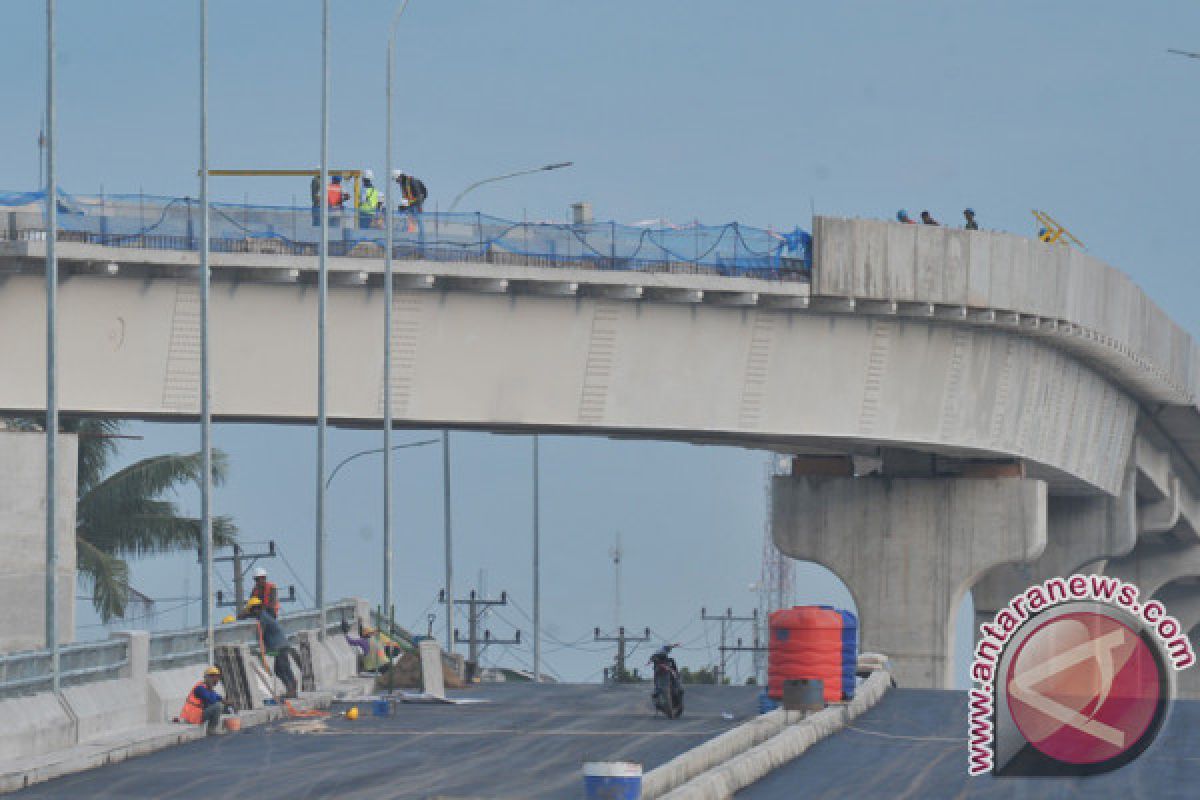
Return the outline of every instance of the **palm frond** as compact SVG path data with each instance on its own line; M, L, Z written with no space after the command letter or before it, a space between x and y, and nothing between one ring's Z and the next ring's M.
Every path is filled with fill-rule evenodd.
M103 622L123 616L129 595L129 569L127 563L120 558L103 552L83 537L76 536L76 561L79 574L83 580L91 586L93 607L100 614Z
M128 508L149 498L156 498L187 483L199 481L202 466L200 454L172 454L149 457L118 471L100 481L79 498L80 510L85 518L90 517L96 508ZM227 459L223 452L213 451L213 480L215 485L222 485L227 471Z
M88 528L85 535L102 552L121 557L150 555L199 548L201 536L201 523L200 519L178 516L172 503L170 508L160 513L122 515L111 521L111 527L100 527ZM238 530L232 519L226 516L213 517L213 540L216 547L227 546L236 542Z
M76 433L78 437L78 473L77 478L78 493L81 497L98 484L106 471L109 461L117 452L119 440L114 437L120 434L123 426L122 421L109 418L64 418L59 426L63 431Z

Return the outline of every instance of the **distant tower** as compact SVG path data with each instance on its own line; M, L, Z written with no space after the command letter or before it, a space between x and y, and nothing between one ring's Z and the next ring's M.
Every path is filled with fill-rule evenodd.
M766 614L781 608L791 607L793 600L794 572L794 561L783 554L775 545L772 535L772 513L771 482L784 457L772 453L765 466L764 473L765 526L763 544L761 575L759 584L762 596L760 603Z
M621 565L622 553L620 532L616 532L615 546L608 551L614 566L614 630L619 630L621 623Z

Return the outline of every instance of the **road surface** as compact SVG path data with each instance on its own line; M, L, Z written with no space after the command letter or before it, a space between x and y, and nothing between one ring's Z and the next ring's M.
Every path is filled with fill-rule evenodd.
M1084 778L970 778L966 771L966 692L899 688L888 692L880 704L853 722L852 727L817 744L799 758L736 795L737 800L828 800L889 798L919 800L942 798L993 800L1058 800L1090 798L1119 798L1123 800L1167 800L1200 798L1200 701L1176 701L1157 740L1140 758L1112 773Z
M633 760L650 769L755 715L756 687L689 686L687 690L685 715L671 722L651 711L649 684L624 686L499 684L451 695L484 698L487 704L454 706L402 705L395 717L375 718L365 706L358 722L332 716L323 722L302 721L282 722L184 745L31 787L13 796L26 800L34 798L196 800L221 798L379 800L383 798L574 798L582 795L581 763L590 760Z

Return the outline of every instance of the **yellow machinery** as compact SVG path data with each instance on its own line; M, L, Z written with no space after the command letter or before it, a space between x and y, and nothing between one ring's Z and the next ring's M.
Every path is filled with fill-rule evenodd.
M320 175L320 169L288 170L259 170L243 169L219 170L209 169L209 176L229 177L315 177ZM327 172L330 176L339 175L345 178L349 177L353 179L353 208L358 209L361 199L361 182L363 170L355 169L331 169ZM322 187L323 194L326 187Z
M1041 241L1049 243L1061 242L1065 245L1069 242L1073 243L1082 250L1086 250L1086 246L1063 226L1047 213L1036 209L1031 212L1041 226L1038 236Z

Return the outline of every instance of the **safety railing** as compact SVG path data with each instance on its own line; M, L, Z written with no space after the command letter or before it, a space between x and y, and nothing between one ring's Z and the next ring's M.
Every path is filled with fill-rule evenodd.
M149 670L154 671L204 663L208 656L204 630L200 627L152 634L149 643ZM238 622L219 625L214 630L216 645L258 644L256 625L251 619ZM319 613L316 609L284 613L278 622L289 637L293 637L302 630L314 630L319 628ZM340 630L341 619L353 620L355 612L355 602L347 600L328 606L326 610L326 632L335 632Z
M478 213L396 212L392 215L394 258L526 266L648 272L696 273L780 280L806 280L809 275L811 236L798 228L786 233L733 223L718 225L671 225L657 221L633 226L609 222L574 223L511 221ZM201 212L195 199L152 196L70 196L60 193L58 240L114 247L159 250L197 250ZM210 213L210 248L211 252L315 257L319 241L319 213L311 208L213 204ZM330 256L380 259L384 257L388 214L335 210L329 216ZM46 238L41 193L0 193L0 239L34 241Z
M97 643L63 645L59 648L60 666L60 682L62 686L72 686L103 680L116 679L129 662L128 641L116 639ZM0 697L8 697L35 693L52 689L51 658L49 650L33 650L0 655Z

